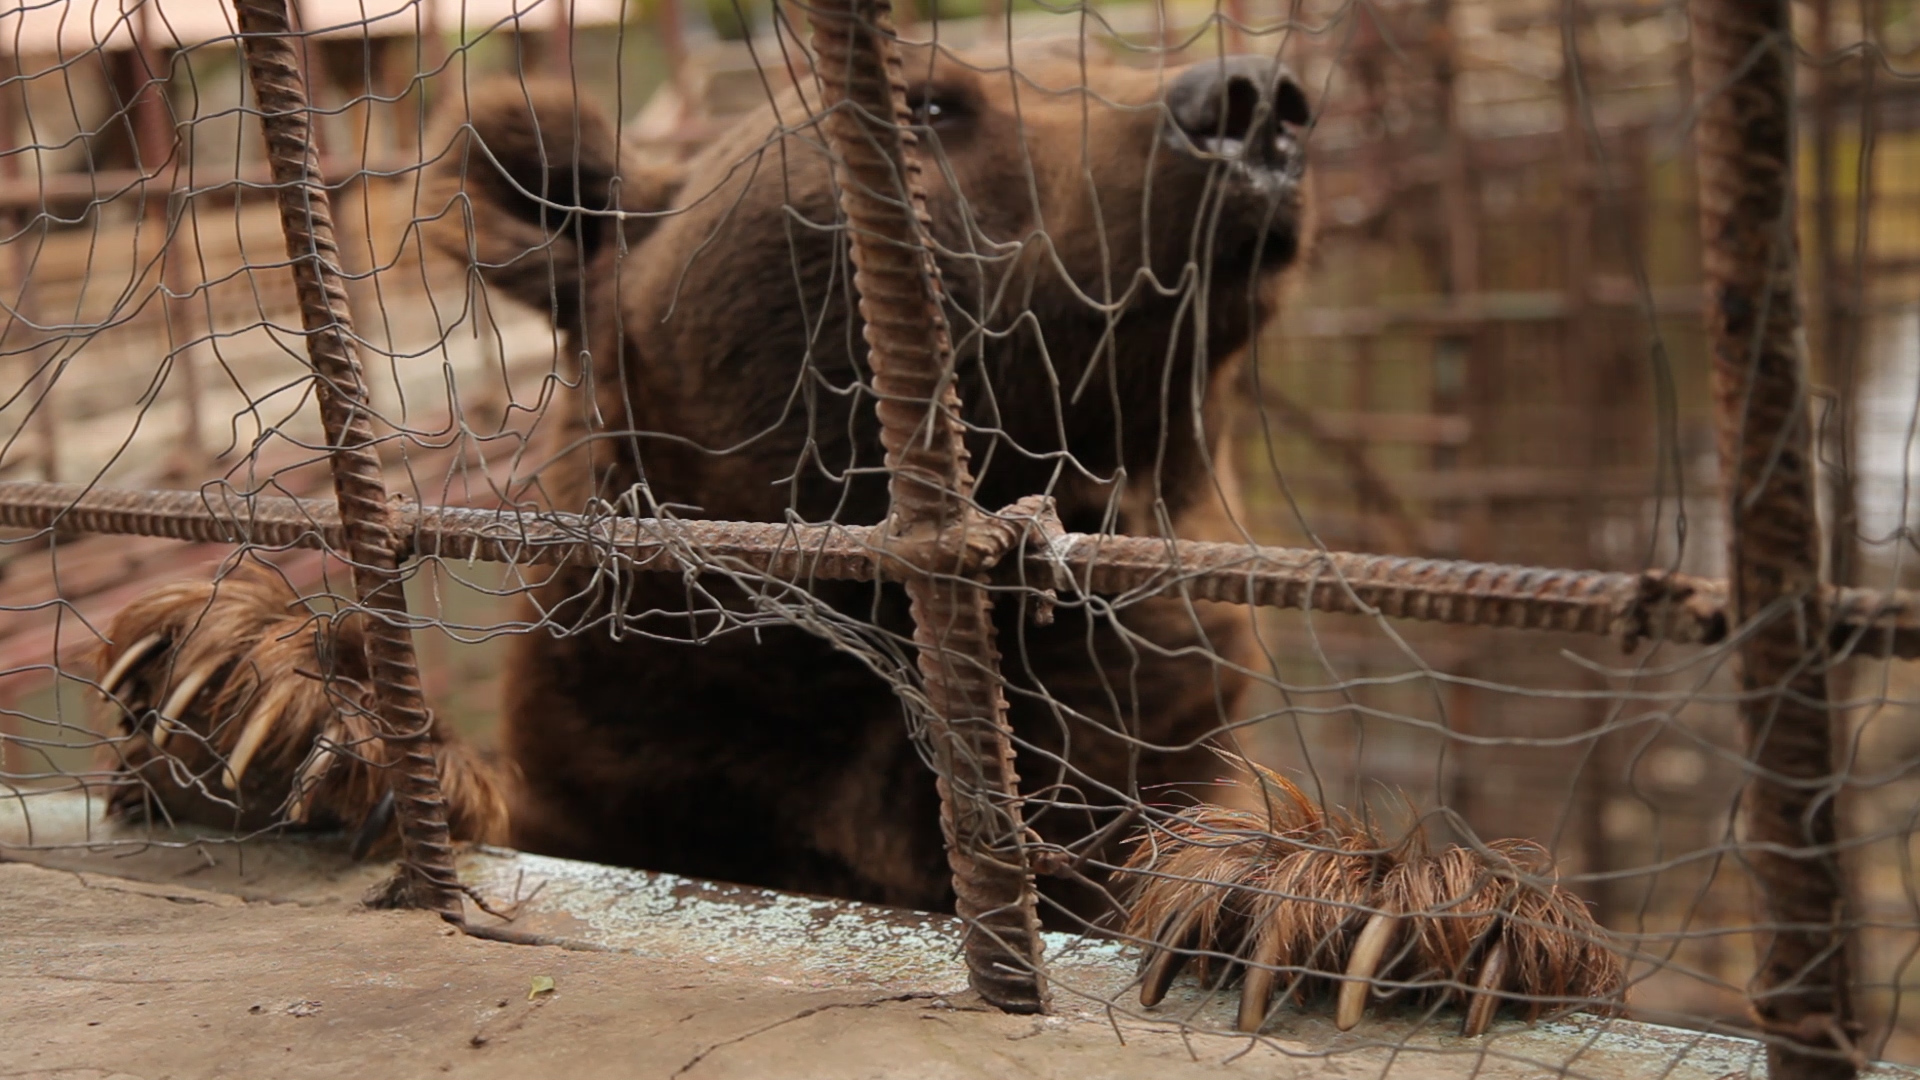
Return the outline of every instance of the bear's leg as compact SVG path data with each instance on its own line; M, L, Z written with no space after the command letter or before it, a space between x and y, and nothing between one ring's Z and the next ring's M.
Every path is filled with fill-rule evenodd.
M680 580L654 574L630 581L629 610L667 614L631 617L617 639L603 620L579 612L604 610L597 601L567 601L591 592L587 576L562 572L541 599L563 634L538 632L515 639L510 653L503 747L522 772L512 816L513 845L524 850L748 885L934 910L950 909L949 876L941 840L936 780L915 749L903 706L886 679L828 641L792 626L767 625L708 635L707 624L687 614L688 592ZM829 582L820 588L840 610L872 610L871 586L843 589ZM896 622L902 615L889 592L884 619Z
M100 686L120 737L107 744L113 778L108 802L109 814L123 819L145 817L252 832L279 824L358 828L362 846L390 839L388 774L400 755L380 737L358 622L312 611L277 574L254 567L215 583L182 583L154 590L125 607L115 618L96 660ZM497 843L506 836L505 772L472 748L450 739L436 724L434 736L454 839Z

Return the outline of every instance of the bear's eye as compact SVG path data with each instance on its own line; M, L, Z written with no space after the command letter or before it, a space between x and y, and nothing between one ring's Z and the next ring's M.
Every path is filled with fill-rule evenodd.
M928 88L909 93L910 121L913 126L943 128L964 117L967 111L966 104L956 96L943 93L936 89Z

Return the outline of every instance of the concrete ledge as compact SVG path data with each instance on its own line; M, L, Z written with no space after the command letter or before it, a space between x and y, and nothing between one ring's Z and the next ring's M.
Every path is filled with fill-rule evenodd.
M428 915L364 912L356 902L389 868L348 862L338 842L324 838L231 839L214 833L110 830L77 794L0 800L0 857L37 865L0 866L0 924L26 948L0 951L0 978L18 991L0 998L0 1075L393 1076L445 1072L481 1077L714 1076L1041 1076L1164 1078L1228 1073L1267 1077L1666 1077L1683 1080L1765 1075L1762 1048L1750 1040L1584 1016L1532 1026L1504 1021L1485 1040L1458 1039L1452 1013L1430 1021L1382 1010L1346 1034L1320 1014L1282 1012L1258 1041L1231 1031L1234 1000L1186 980L1155 1010L1138 1008L1130 953L1116 944L1068 935L1048 935L1055 1012L1043 1018L1002 1016L965 991L957 920L490 849L466 851L461 876L498 907L519 903L514 925L605 951L519 947L453 936ZM1920 1079L1920 1071L1886 1065L1871 1075ZM553 991L532 993L534 976L553 980Z

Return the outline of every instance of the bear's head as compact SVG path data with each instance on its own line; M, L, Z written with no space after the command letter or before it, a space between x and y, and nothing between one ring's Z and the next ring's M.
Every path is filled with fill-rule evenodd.
M1142 527L1122 506L1185 503L1204 488L1229 363L1274 313L1282 271L1297 261L1310 233L1302 140L1311 115L1304 91L1284 67L1264 56L1216 57L1180 67L1127 66L1070 43L962 54L928 46L901 46L981 503L993 505L1045 490L1058 497L1069 528ZM599 111L579 104L570 86L511 82L474 92L437 172L445 210L428 228L441 248L473 261L493 286L548 311L591 360L592 422L565 439L591 468L567 468L569 497L614 497L643 480L651 497L721 518L874 521L885 511L884 478L831 161L819 123L820 87L802 79L680 166L638 166Z

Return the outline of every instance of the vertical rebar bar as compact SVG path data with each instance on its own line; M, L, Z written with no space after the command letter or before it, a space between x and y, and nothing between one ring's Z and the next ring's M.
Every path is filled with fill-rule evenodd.
M979 512L970 505L972 481L958 417L960 402L951 377L953 360L938 274L928 240L929 225L888 0L834 0L813 7L813 42L826 111L822 126L835 156L841 203L851 233L851 252L892 489L888 539L921 571L906 582L926 699L957 912L967 923L964 947L972 984L985 999L1008 1012L1044 1010L1047 990L1039 967L1041 944L989 596L964 574L965 533Z
M669 74L668 81L678 99L679 122L683 124L690 118L703 118L706 114L706 103L702 100L693 76L684 12L680 9L680 0L656 0L653 27L665 56ZM797 32L798 7L793 12Z
M1216 17L1222 21L1222 42L1227 53L1240 53L1246 50L1247 28L1253 24L1247 0L1224 0L1223 9Z
M314 372L356 598L367 622L366 649L384 738L400 752L392 784L402 843L402 892L416 906L429 909L456 923L463 922L462 894L453 866L444 801L431 740L434 721L425 707L408 622L399 553L389 522L390 506L375 446L367 388L357 356L329 200L320 175L309 106L291 33L287 0L234 0L299 298L309 359Z
M554 6L553 12L554 22L551 32L552 36L546 59L554 78L571 79L574 65L573 48L574 31L573 6L571 0L560 0Z
M1749 991L1754 1014L1768 1040L1770 1075L1780 1079L1855 1076L1858 1058L1845 948L1848 932L1844 883L1836 848L1834 717L1827 689L1827 612L1820 593L1821 536L1816 511L1809 408L1799 338L1793 162L1793 50L1790 0L1697 0L1692 6L1695 87L1700 91L1698 149L1706 308L1723 485L1729 507L1730 615L1748 631L1739 648L1740 708L1753 770L1743 798L1744 852L1760 906L1759 965Z
M1829 504L1828 574L1837 585L1852 581L1859 558L1857 497L1851 443L1855 356L1862 327L1857 287L1858 269L1840 257L1837 195L1840 56L1835 52L1834 0L1819 0L1814 4L1812 165L1815 187L1812 237L1815 250L1813 266L1820 282L1816 291L1819 348L1814 360L1822 381L1836 396L1816 441L1828 466L1824 476ZM1863 99L1870 102L1873 95L1862 92ZM1864 203L1864 191L1855 194Z
M46 336L31 325L34 311L29 234L37 230L44 240L45 228L34 229L34 215L21 208L0 213L0 235L9 237L5 259L0 264L0 293L6 306L4 327L0 327L0 353L17 355L28 405L40 475L46 482L59 480L58 428L48 350L40 346ZM0 184L15 190L21 186L23 157L29 150L17 142L26 102L27 77L16 57L0 62L0 76L12 83L0 91Z
M8 354L18 354L21 389L27 389L31 408L44 411L49 405L44 397L27 388L37 380L37 351L21 344L33 333L28 323L29 272L30 262L26 255L28 213L20 210L0 210L0 241L7 249L0 257L0 366L13 367L7 360ZM20 182L22 148L16 144L17 123L16 98L24 99L25 82L16 60L0 60L0 79L11 80L13 85L0 86L0 184L16 188ZM18 679L0 681L0 776L28 771L28 750L18 739L25 734L25 722L18 716L15 701L20 693ZM44 480L54 481L51 439L44 445ZM5 385L6 392L14 392L12 385Z
M187 482L197 479L206 459L203 442L202 385L196 337L199 323L190 298L191 269L179 235L168 235L173 226L173 199L149 196L144 201L146 227L155 231L164 246L161 255L162 312L169 340L169 362L178 380L176 394L182 406L181 440L174 464ZM147 176L145 184L161 185L163 162L170 162L168 186L175 190L190 186L191 139L175 131L168 90L172 61L171 51L157 43L163 31L155 4L142 5L134 29L136 70L145 81L130 109L134 114L134 142L138 169ZM182 216L191 214L191 205L182 203Z
M1463 123L1460 95L1462 58L1458 53L1454 0L1428 0L1428 18L1441 43L1435 48L1433 80L1444 141L1441 187L1447 260L1445 290L1457 303L1480 292L1480 202L1471 150L1471 134Z
M989 42L1001 42L1005 40L1010 30L1008 0L983 0L980 15L985 31L982 39Z
M1445 144L1440 184L1446 255L1442 278L1444 292L1454 306L1475 303L1480 287L1480 200L1475 183L1469 133L1462 122L1456 11L1453 0L1427 0L1427 17L1437 40L1433 50L1433 88ZM1447 728L1463 741L1445 749L1452 762L1446 772L1445 804L1465 822L1477 821L1480 781L1471 766L1470 738L1478 733L1477 691L1464 680L1447 690ZM1481 335L1470 330L1451 336L1434 336L1430 342L1433 377L1429 381L1429 412L1437 415L1462 412L1468 399L1463 393L1483 358ZM1428 451L1430 466L1436 473L1454 473L1464 466L1462 451L1472 449L1436 443ZM1485 530L1468 524L1461 534L1461 552L1472 557L1486 557ZM1469 522L1486 518L1488 501L1476 499L1461 515L1450 506L1438 513ZM1481 660L1476 656L1462 660L1454 674L1471 678ZM1457 364L1468 370L1442 377L1443 366ZM1426 538L1416 526L1404 530L1422 541ZM1403 505L1399 515L1411 522ZM1425 552L1424 542L1413 551Z
M1560 439L1569 452L1565 464L1587 481L1569 508L1575 535L1582 538L1581 548L1566 553L1582 565L1596 565L1605 509L1593 483L1602 461L1603 418L1595 403L1605 400L1612 359L1604 325L1594 308L1595 231L1602 168L1589 143L1592 102L1584 35L1590 32L1590 16L1582 4L1568 2L1561 13L1562 74L1560 78L1563 156L1562 259L1565 299L1558 360L1564 397ZM1596 695L1578 706L1584 728L1593 733L1579 764L1577 783L1583 791L1584 812L1573 825L1586 881L1583 891L1602 922L1617 911L1613 901L1613 842L1606 826L1606 808L1615 786L1614 744L1603 735L1612 703Z

